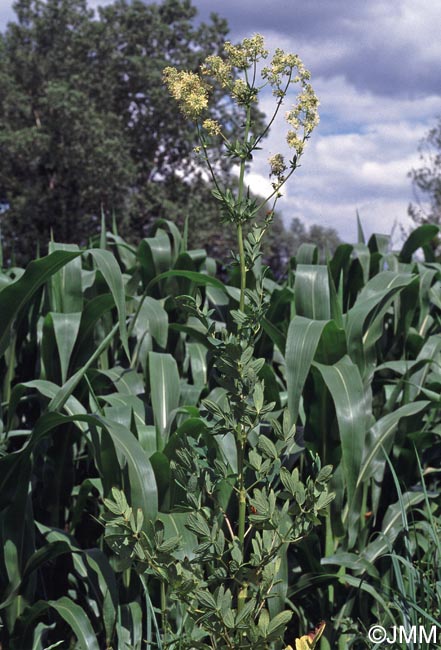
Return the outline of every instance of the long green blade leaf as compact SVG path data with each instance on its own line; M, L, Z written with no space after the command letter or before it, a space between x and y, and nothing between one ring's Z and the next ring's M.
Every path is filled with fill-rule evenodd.
M292 423L296 422L298 417L300 401L304 385L311 367L318 344L324 328L329 321L308 319L301 316L295 316L289 326L287 338L285 355L287 374L288 406Z
M76 636L82 650L99 650L98 643L89 618L81 607L72 601L70 598L64 596L56 601L49 601L49 606L56 610L59 615L67 622Z
M180 392L179 383L179 375L175 359L168 354L149 352L149 374L154 421L157 429L158 439L158 450L162 450L166 442L169 431L169 416L179 405L179 396Z
M30 263L26 269L25 273L15 282L2 289L0 293L0 355L3 354L9 342L11 325L21 309L31 298L37 290L45 284L48 279L60 269L72 260L79 256L80 252L55 251L48 256Z
M120 335L123 346L128 358L129 358L128 337L126 321L126 310L125 293L122 275L118 264L115 258L111 252L105 250L95 249L91 249L87 252L91 254L97 267L102 274L108 285L115 302L118 311Z

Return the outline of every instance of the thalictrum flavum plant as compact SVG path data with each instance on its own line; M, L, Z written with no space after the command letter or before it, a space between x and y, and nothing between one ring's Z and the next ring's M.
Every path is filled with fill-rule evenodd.
M161 644L173 648L260 649L281 648L291 615L278 591L282 560L288 546L304 538L318 522L333 497L326 487L332 472L331 466L321 467L318 457L311 460L311 475L303 481L293 461L301 454L295 439L296 430L288 411L275 411L275 403L266 399L262 370L266 359L254 356L269 298L265 288L265 270L260 263L261 242L271 223L281 190L296 169L306 143L318 121L318 100L309 81L310 75L298 56L277 49L269 63L262 36L256 35L237 45L226 43L223 56L209 56L197 73L166 67L163 80L186 116L197 124L199 140L196 150L207 167L214 185L213 193L220 203L223 220L236 227L238 252L233 261L240 269L238 308L232 312L232 327L221 326L200 296L181 296L176 300L185 314L198 320L205 334L217 386L223 389L221 400L204 399L199 410L204 417L204 430L201 435L178 440L172 465L175 500L171 507L188 513L186 526L194 541L192 556L180 554L181 537L166 537L162 521L145 521L141 511L133 512L122 492L114 489L113 498L106 500L106 539L127 564L160 586ZM294 103L285 115L288 126L286 141L294 155L288 163L280 152L268 158L273 189L265 199L252 198L246 184L246 170L283 105L294 96ZM222 87L243 112L243 139L232 142L224 135L221 124L206 115L215 84ZM221 137L226 155L238 168L238 184L236 192L222 186L210 148ZM269 86L275 98L275 111L262 131L256 132L253 115L258 97ZM228 462L218 442L230 436L235 441L235 462ZM256 224L256 216L267 205L265 223ZM251 222L247 237L243 226Z

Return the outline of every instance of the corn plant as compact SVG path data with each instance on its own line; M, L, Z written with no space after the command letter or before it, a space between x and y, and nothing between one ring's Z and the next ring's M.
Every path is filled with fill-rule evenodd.
M321 602L321 616L326 619L334 617L336 632L331 636L345 647L349 639L342 632L349 619L369 620L372 590L365 580L376 575L375 562L385 551L385 543L393 544L402 529L401 507L413 508L424 500L414 459L414 444L428 461L436 462L438 416L437 395L441 338L439 312L440 268L427 248L438 227L425 226L413 232L398 255L390 252L387 238L374 235L366 246L360 225L360 242L354 246L342 245L327 265L319 265L313 246L302 247L294 261L291 281L294 297L285 308L285 326L280 323L275 330L269 322L266 330L285 355L281 365L285 376L288 405L295 420L304 427L305 444L320 454L323 461L337 467L331 484L336 496L330 507L332 514L324 536L316 540L315 555L305 552L297 556L299 581L290 591L291 598L299 606L299 594L311 593L311 584L317 584L316 598ZM401 501L397 501L388 459L407 488ZM426 253L426 261L412 261L412 254L420 246ZM328 574L331 566L339 566L339 572ZM322 647L327 648L328 640L322 639ZM361 598L359 589L366 589ZM316 557L322 557L321 567Z
M81 252L77 247L51 243L49 256L31 263L26 270L12 269L2 275L2 405L3 424L0 461L2 546L5 550L1 565L1 641L7 648L44 647L51 641L68 644L76 637L83 647L141 647L144 630L145 591L129 576L115 573L99 541L103 530L99 522L103 499L114 485L123 486L134 505L147 504L146 516L155 518L167 485L168 470L161 452L169 431L162 414L179 407L180 394L190 406L197 398L201 387L178 377L177 362L167 351L169 314L164 308L166 279L160 280L161 272L182 266L208 283L212 277L199 272L212 265L202 251L184 253L181 238L174 225L164 221L134 250L113 233L101 236L101 247ZM159 390L149 392L149 414L142 398L151 384ZM171 519L164 513L164 521L171 526L179 524L179 515ZM160 391L167 385L167 397Z

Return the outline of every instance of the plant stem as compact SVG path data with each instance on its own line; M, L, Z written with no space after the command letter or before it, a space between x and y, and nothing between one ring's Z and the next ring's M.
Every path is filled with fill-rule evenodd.
M277 103L276 108L270 120L264 129L257 138L255 142L256 147L260 142L266 135L270 129L278 114L280 108L281 108L284 99L287 93L289 85L290 85L292 77L292 69L289 75L288 80L282 93Z
M244 311L245 301L246 275L246 271L245 256L243 238L243 231L241 217L239 213L237 221L237 230L238 246L240 262L240 274L241 278L240 283L240 311ZM240 165L239 179L238 196L237 204L240 212L242 211L242 205L244 190L244 179L246 163L246 159L242 158ZM251 124L251 108L248 104L246 115L246 122L243 142L245 146L248 141Z
M243 562L245 558L244 546L246 519L246 493L244 471L244 459L247 436L243 422L241 423L237 432L238 475L238 537ZM243 228L241 218L241 214L238 214L237 227L238 248L240 264L240 300L239 309L243 312L245 308L246 268L243 234ZM244 180L246 163L246 159L242 158L240 165L239 179L238 198L237 203L240 213L242 212L242 204L244 193ZM237 603L237 608L239 614L241 612L245 604L247 596L247 584L242 584L239 589ZM246 115L246 122L243 142L245 146L248 141L251 124L251 108L248 104Z
M239 428L237 445L238 461L238 532L238 536L242 557L242 563L244 560L244 547L246 516L246 491L244 477L244 458L246 439L246 434L242 423ZM242 584L239 589L237 603L237 610L239 614L245 605L247 594L247 584Z
M239 307L240 311L244 312L245 302L246 276L245 254L244 250L243 237L243 233L242 224L238 224L237 229L238 244L240 263L240 302Z
M165 584L162 580L160 586L160 591L161 613L162 624L163 636L164 642L166 642L168 626L167 615L166 589Z

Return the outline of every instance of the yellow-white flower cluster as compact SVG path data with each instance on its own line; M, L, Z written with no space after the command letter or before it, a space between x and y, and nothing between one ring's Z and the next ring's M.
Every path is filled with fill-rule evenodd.
M222 88L230 87L233 80L233 73L232 75L233 67L230 61L223 60L219 55L211 55L206 58L204 63L202 64L201 69L202 74L214 78L219 83Z
M288 131L287 138L288 146L296 150L297 155L301 155L303 151L306 139L308 138L313 130L319 124L319 115L318 113L319 101L312 87L309 83L305 83L302 91L298 96L296 104L291 110L286 113L286 120L292 129ZM299 134L300 130L304 130L301 136Z
M318 110L319 102L309 81L310 74L297 54L285 53L282 49L277 48L268 66L264 67L262 71L263 86L255 83L256 63L262 59L268 59L268 51L265 47L263 36L257 34L249 38L245 38L238 46L226 41L224 48L224 55L209 55L200 68L200 74L184 71L169 67L164 70L164 80L171 95L179 102L182 112L189 118L199 122L209 136L222 136L221 126L216 120L208 119L207 113L210 84L216 83L226 90L238 105L248 107L257 100L258 94L265 85L269 84L278 100L277 111L293 84L298 84L300 90L295 104L286 114L286 120L290 128L286 137L289 147L293 148L298 156L302 154L306 141L319 121ZM282 172L277 171L282 164L279 159L273 156L270 175L278 179L284 177L285 167ZM247 69L254 67L254 74L247 76ZM238 76L238 71L245 74Z
M202 123L202 127L209 135L213 136L217 136L221 135L221 128L219 122L216 120L211 119L207 119Z
M182 111L187 118L191 119L198 119L201 115L208 107L208 89L198 74L192 72L178 71L176 68L168 67L163 70L164 81L167 86L170 93L179 103Z
M228 41L225 43L224 48L228 60L232 66L241 70L246 70L261 59L267 58L269 50L265 49L263 36L259 34L256 34L250 38L243 39L242 43L238 45L234 45Z
M285 173L287 170L287 166L284 159L283 154L278 153L269 157L268 161L270 166L270 177L275 177L276 181L273 185L273 188L276 189L275 186L283 184L285 180Z
M286 78L288 78L288 83L304 82L310 79L310 74L305 68L301 60L298 55L286 53L277 47L269 66L264 67L262 71L262 78L267 80L272 87L274 96L282 98L286 94L287 88L287 83ZM296 70L297 74L293 77L293 70Z

